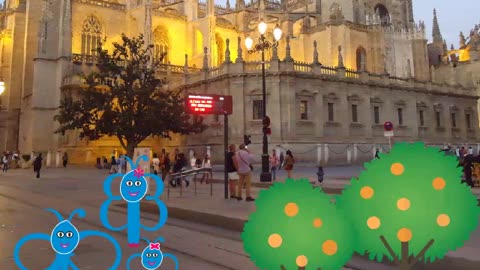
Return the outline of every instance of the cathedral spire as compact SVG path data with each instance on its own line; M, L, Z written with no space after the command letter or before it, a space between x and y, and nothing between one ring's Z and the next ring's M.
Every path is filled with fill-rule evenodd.
M464 32L460 32L460 48L462 48L466 46L466 39L463 33Z
M433 42L437 42L439 43L443 42L443 38L441 33L438 21L436 9L433 10L434 15L433 19L432 34Z

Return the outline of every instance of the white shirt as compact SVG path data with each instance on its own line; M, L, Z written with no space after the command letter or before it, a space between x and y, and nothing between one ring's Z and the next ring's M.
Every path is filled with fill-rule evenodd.
M190 164L192 168L196 168L196 158L194 157L192 157L190 163Z
M471 155L473 155L473 149L471 148L468 149L468 154Z
M205 162L205 159L202 163L202 168L211 168L211 166L210 159Z

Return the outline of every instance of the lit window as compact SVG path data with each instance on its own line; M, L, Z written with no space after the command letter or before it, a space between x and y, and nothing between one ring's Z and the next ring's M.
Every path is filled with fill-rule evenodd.
M308 120L308 101L301 101L300 104L300 119L303 120Z
M329 122L333 122L334 120L334 103L328 103L328 120Z
M81 44L81 50L83 55L92 56L97 56L97 48L101 46L103 32L101 23L97 17L93 15L89 15L85 20L82 27Z
M259 120L263 119L263 101L261 100L253 100L253 120Z

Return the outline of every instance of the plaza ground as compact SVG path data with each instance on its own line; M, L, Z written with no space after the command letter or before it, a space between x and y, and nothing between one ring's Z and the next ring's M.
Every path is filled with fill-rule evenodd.
M0 269L17 269L11 256L16 242L25 235L36 232L42 232L48 234L58 221L54 215L42 209L53 208L58 210L65 216L78 207L82 207L88 212L85 219L74 218L73 223L81 230L96 230L105 231L98 218L100 206L106 198L103 192L103 183L108 171L85 167L74 166L66 169L46 169L39 180L35 178L32 170L12 170L6 173L0 174L0 212L3 220L0 229L1 244ZM253 203L223 199L223 185L219 183L212 184L213 196L210 196L210 185L197 184L197 195L194 194L195 184L183 190L181 197L179 188L166 190L162 196L169 209L169 218L166 226L155 232L143 232L141 235L152 240L162 235L166 241L162 248L165 252L174 254L179 258L181 270L208 270L227 269L242 270L257 269L245 254L240 237L240 231L244 222L255 208ZM448 254L447 258L434 264L417 268L425 270L476 270L480 268L480 232L478 228L463 248ZM107 241L87 238L79 245L73 260L80 269L106 269L113 260L111 245ZM35 269L45 268L54 257L48 242L40 242L36 241L22 249L22 258L26 266ZM333 193L339 192L352 176L356 176L362 167L325 167L326 177L323 187ZM370 262L356 255L346 266L360 270L381 270L394 269L390 265ZM112 206L109 215L112 224L118 226L126 223L125 210L119 201ZM156 214L146 205L142 214L142 222L150 227L155 223ZM312 175L317 170L297 166L294 178L309 177L313 180ZM131 254L141 252L144 247L138 248L123 248L123 256L122 265L119 270L125 269L126 260ZM125 232L111 234L125 247L127 242ZM263 187L253 187L253 193L255 197ZM214 178L221 180L222 172L214 172ZM278 179L285 179L284 172L280 170ZM172 265L166 260L165 265L166 269L171 269ZM474 193L479 194L480 190L474 189Z

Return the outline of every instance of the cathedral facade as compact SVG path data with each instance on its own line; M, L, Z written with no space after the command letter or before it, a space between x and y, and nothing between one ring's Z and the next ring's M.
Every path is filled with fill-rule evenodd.
M260 55L248 52L244 44L246 36L258 40L257 24L262 20L269 26L265 38L273 42L273 29L277 26L282 29L282 37L276 46L266 52L267 115L272 119L271 147L289 148L304 161L313 161L342 159L330 145L350 151L350 159L358 160L368 146L389 144L383 133L383 123L390 120L395 126L395 140L410 141L422 140L432 144L453 143L475 143L478 134L477 91L472 84L459 84L456 77L449 75L448 81L439 81L432 70L432 58L438 48L427 44L425 25L414 22L412 0L255 0L247 3L242 0L220 4L210 0L62 0L7 0L1 14L1 77L7 89L1 98L0 125L0 149L18 150L22 153L68 151L74 162L91 162L120 148L116 140L108 138L93 142L78 137L78 133L53 134L57 127L53 119L58 110L62 94L80 87L79 73L95 70L96 55L92 50L102 42L105 50L112 50L112 42L119 42L122 33L132 36L144 35L147 42L154 45L154 54L167 53L158 76L167 77L169 88L191 93L229 94L234 97L234 113L230 118L229 134L232 142L239 143L245 134L252 135L255 149L260 151L262 105L261 98L262 84ZM221 158L223 138L222 117L208 116L206 122L211 126L204 133L193 136L176 137L170 141L152 138L143 143L157 151L161 148L204 149L206 145Z

